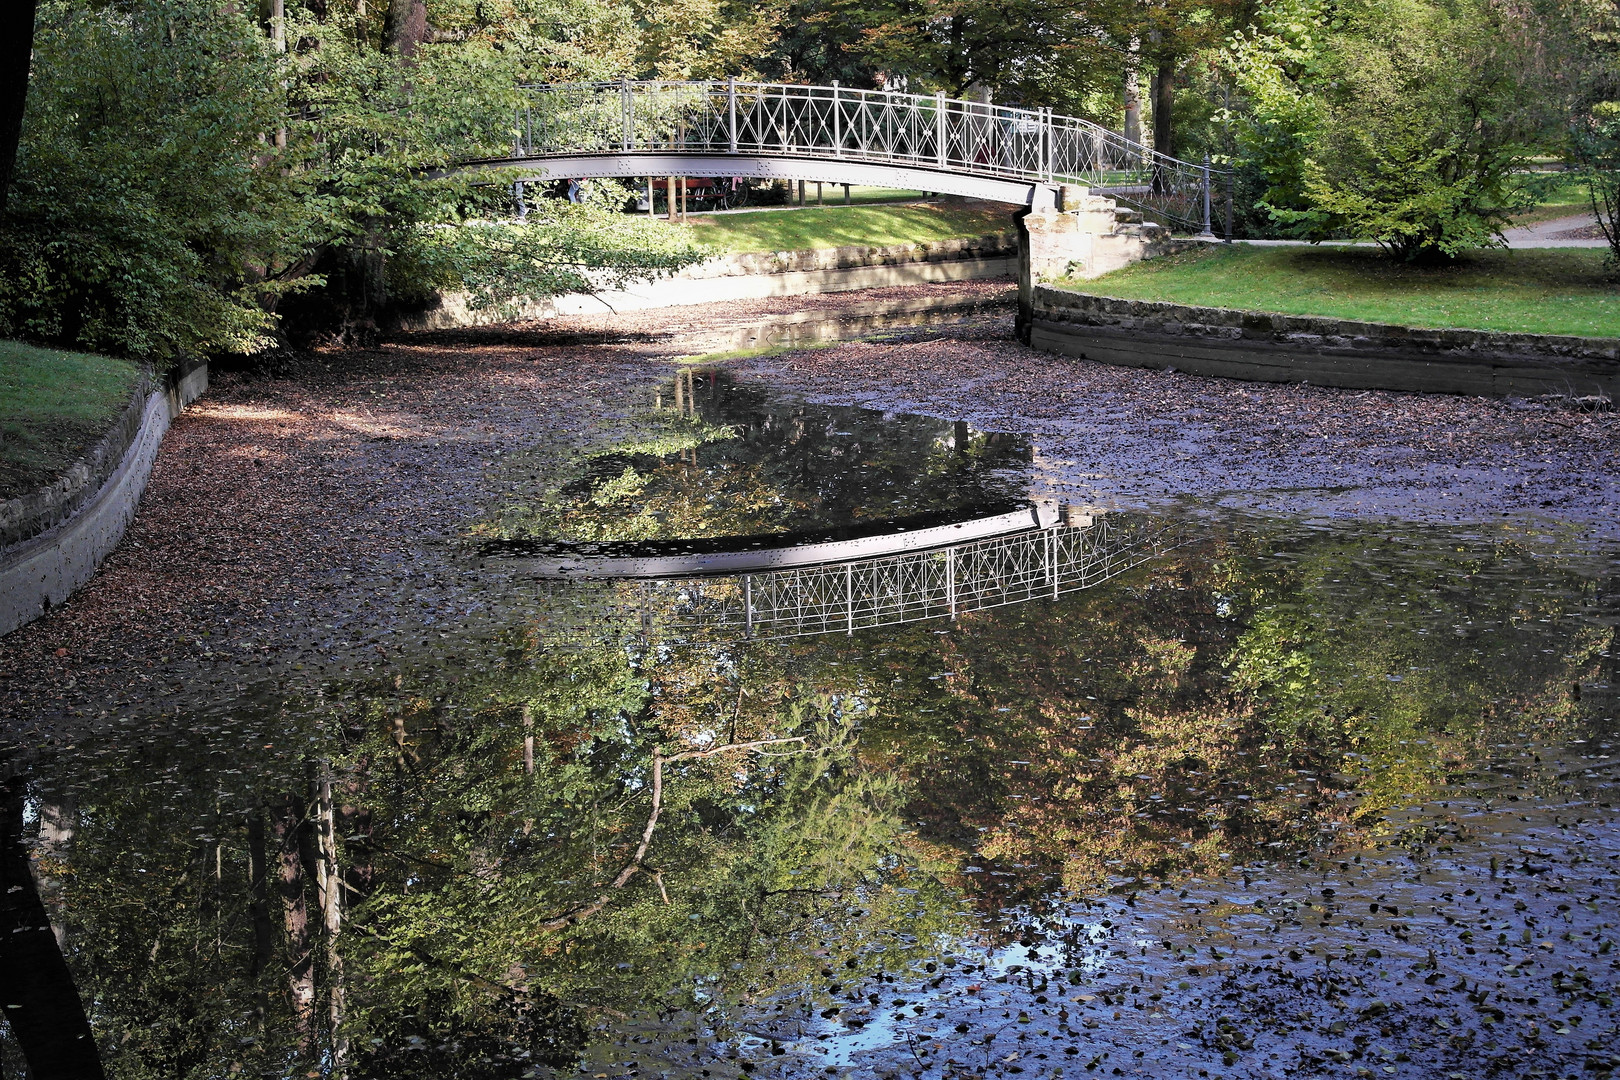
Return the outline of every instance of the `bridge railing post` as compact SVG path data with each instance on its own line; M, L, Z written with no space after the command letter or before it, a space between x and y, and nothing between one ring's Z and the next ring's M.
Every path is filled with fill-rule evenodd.
M744 595L743 600L744 604L745 636L752 637L754 619L753 600L753 575L744 575Z
M832 80L831 84L832 102L833 138L833 152L835 157L842 157L842 123L839 84L838 80Z
M728 77L727 84L727 98L729 149L731 154L738 154L739 148L737 121L736 94L736 77Z
M1213 237L1211 225L1211 192L1210 188L1211 172L1211 156L1206 152L1204 156L1201 173L1202 229L1200 235L1204 237Z
M1053 155L1052 136L1053 131L1052 112L1051 107L1045 107L1041 110L1040 131L1039 136L1041 144L1041 175L1049 184L1053 179Z
M948 127L945 95L941 92L936 92L935 97L936 129L936 146L937 166L943 170L947 163L947 154L946 147Z
M634 126L633 97L628 77L621 79L622 150L629 151L635 149Z

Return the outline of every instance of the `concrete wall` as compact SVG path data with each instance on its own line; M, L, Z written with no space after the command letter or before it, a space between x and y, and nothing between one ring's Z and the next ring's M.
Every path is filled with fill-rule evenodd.
M1017 238L1012 232L990 236L881 247L850 246L806 251L736 254L710 260L669 277L595 295L574 294L521 304L516 310L470 309L465 294L445 294L429 310L401 315L397 325L400 330L445 329L531 319L834 292L929 283L1013 277L1017 267Z
M809 310L749 319L731 327L711 329L682 337L693 353L802 348L829 342L863 339L908 329L956 323L971 317L997 313L1008 306L1011 296L1005 294L967 298L945 295L916 296L846 304L830 310Z
M26 624L60 603L89 581L105 557L118 545L132 520L162 440L174 417L208 388L208 368L205 362L186 367L140 397L108 437L68 472L70 476L97 474L108 446L122 442L122 450L103 481L84 497L74 498L71 515L62 520L63 499L43 496L33 500L39 515L12 521L10 530L27 538L0 549L0 636Z
M1143 221L1138 213L1120 211L1113 199L1089 195L1078 185L1060 185L1055 206L1022 211L1016 216L1019 244L1019 306L1017 337L1028 344L1035 317L1035 290L1044 283L1062 277L1094 278L1141 260L1177 251L1207 241L1173 237L1161 226Z
M1428 330L1317 317L1259 313L1100 297L1039 285L1034 290L1029 343L1042 350L1125 366L1167 369L1253 381L1304 382L1341 387L1499 396L1559 393L1575 396L1620 396L1620 340L1456 330Z

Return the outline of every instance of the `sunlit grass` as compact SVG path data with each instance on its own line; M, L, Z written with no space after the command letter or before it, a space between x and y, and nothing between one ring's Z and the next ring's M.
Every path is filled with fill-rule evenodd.
M140 373L136 365L128 361L87 354L58 351L0 340L0 498L11 498L50 482L95 443L124 407Z
M1090 281L1064 280L1060 286L1095 295L1233 309L1331 317L1428 328L1456 328L1595 337L1620 337L1620 291L1606 270L1603 249L1551 249L1480 252L1446 266L1419 266L1395 261L1373 248L1213 246L1192 252L1146 261Z
M691 218L688 226L698 240L722 251L733 253L806 250L851 246L886 246L979 236L1013 231L1011 209L945 204L904 204L896 205L807 207Z

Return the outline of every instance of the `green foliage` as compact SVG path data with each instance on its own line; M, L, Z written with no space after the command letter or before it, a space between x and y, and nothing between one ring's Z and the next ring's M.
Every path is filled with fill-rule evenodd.
M1262 8L1254 27L1229 41L1225 61L1243 98L1237 122L1242 164L1263 176L1262 202L1288 233L1314 242L1344 236L1372 239L1402 259L1454 258L1465 250L1500 243L1501 229L1514 214L1535 203L1540 190L1514 176L1531 155L1550 142L1557 118L1558 87L1540 39L1551 22L1532 8L1511 11L1489 0L1356 0L1330 9L1309 0L1279 0Z
M1249 200L1282 210L1303 210L1307 205L1304 195L1310 148L1325 120L1323 103L1306 90L1319 79L1328 20L1317 0L1272 0L1261 5L1250 27L1232 35L1220 59L1240 97L1241 106L1230 111L1238 169L1244 174Z
M591 0L529 0L497 9L451 2L432 7L433 31L409 60L379 47L387 5L288 4L285 51L238 7L187 0L138 0L113 6L43 5L24 135L0 247L0 334L163 361L186 352L255 352L287 330L344 333L373 326L389 305L432 288L470 288L478 306L655 276L701 258L699 247L657 227L626 221L608 201L542 211L528 225L501 224L513 211L505 180L476 174L438 175L434 168L507 151L520 82L548 78L597 78L627 72L638 32L623 7Z
M637 70L649 77L676 80L756 77L762 43L772 41L782 14L783 4L770 0L630 0L640 32L637 54Z
M1593 104L1584 123L1578 123L1572 137L1573 156L1579 167L1579 175L1586 184L1591 208L1609 245L1609 263L1612 269L1620 269L1620 102L1604 101Z
M672 273L706 256L709 251L686 232L640 216L616 213L623 187L603 184L603 194L580 204L546 198L522 221L467 221L457 226L419 224L413 232L400 238L388 266L389 294L405 302L440 289L463 289L470 293L469 307L511 311L521 298L620 289L636 281Z
M264 36L234 9L195 0L139 0L113 8L56 2L42 4L24 134L0 244L0 333L159 360L194 350L248 351L263 344L272 322L244 283L257 259L297 242L293 203L276 170L259 167L260 133L273 128L277 114L276 65Z

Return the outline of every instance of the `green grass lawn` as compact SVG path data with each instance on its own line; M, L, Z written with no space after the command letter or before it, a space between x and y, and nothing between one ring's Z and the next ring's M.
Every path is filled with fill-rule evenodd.
M926 194L920 190L912 191L857 185L850 185L850 205L910 202L920 199ZM826 183L822 185L822 197L824 205L843 205L844 189L842 184ZM812 181L806 183L806 199L809 206L816 205L817 184ZM797 197L797 185L795 181L790 188L791 201L796 205Z
M903 205L809 207L690 218L688 227L697 239L720 250L730 252L792 251L853 245L882 246L976 236L1013 231L1012 211L956 204L913 204Z
M120 414L139 377L139 369L131 362L94 355L56 351L0 340L0 499L12 498L49 483L93 445Z
M1429 328L1462 328L1597 337L1620 337L1620 289L1605 271L1603 249L1552 249L1480 252L1448 266L1424 267L1395 262L1372 248L1213 246L1204 249L1142 262L1090 281L1063 280L1060 286L1089 294L1234 309L1323 316Z

